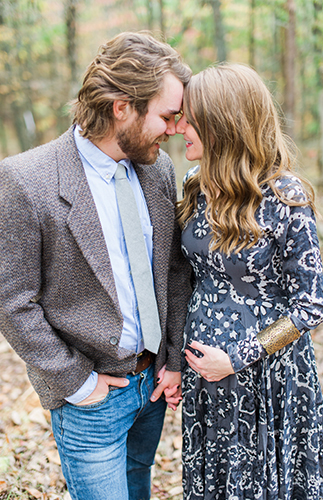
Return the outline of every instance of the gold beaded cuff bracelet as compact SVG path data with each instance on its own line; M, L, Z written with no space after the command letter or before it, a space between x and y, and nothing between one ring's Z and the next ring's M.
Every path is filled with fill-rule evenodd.
M300 332L296 328L290 318L286 317L282 317L271 325L267 327L263 330L257 334L257 338L260 343L267 353L269 356L300 337Z

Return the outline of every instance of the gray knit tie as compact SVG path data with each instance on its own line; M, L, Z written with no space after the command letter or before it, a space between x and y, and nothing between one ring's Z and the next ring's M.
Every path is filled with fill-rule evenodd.
M119 163L115 175L115 187L118 205L131 269L132 278L136 295L143 339L145 348L150 351L157 354L161 339L161 331L156 299L153 285L151 269L149 262L140 219L134 193L126 175L126 171L125 166Z

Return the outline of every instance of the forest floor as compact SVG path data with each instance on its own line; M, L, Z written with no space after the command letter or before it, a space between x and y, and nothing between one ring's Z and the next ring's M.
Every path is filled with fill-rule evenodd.
M50 413L41 408L38 397L32 388L28 380L24 364L14 352L0 334L0 500L11 500L15 499L32 500L70 500L61 471L60 461L50 425ZM157 451L152 480L152 500L182 500L181 473L181 413L179 409L175 412L167 410L163 434ZM323 386L323 328L319 328L313 334L319 375Z
M0 334L0 500L18 499L29 500L70 500L61 470L59 457L50 425L50 412L42 409L38 397L29 383L24 364L14 352ZM182 499L181 474L181 412L179 408L175 413L168 409L166 415L162 438L156 456L152 476L152 500L178 500Z

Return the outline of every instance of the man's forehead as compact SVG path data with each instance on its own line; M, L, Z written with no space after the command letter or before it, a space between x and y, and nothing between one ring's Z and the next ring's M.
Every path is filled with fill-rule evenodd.
M151 104L150 108L153 109L154 108L160 112L169 115L175 115L179 113L181 109L182 105L183 93L184 88L182 82L173 75L169 74L165 75L163 89L160 95L155 97L150 103Z

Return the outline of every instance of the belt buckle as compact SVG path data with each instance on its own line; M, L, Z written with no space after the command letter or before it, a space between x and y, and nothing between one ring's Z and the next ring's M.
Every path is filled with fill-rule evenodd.
M144 354L145 350L141 351L136 357L136 368L137 368L138 361ZM129 373L134 376L138 374L139 372L136 371L136 369L132 371Z
M133 375L136 375L145 369L145 367L140 367L142 368L138 369L138 364L141 363L139 362L144 363L144 360L148 357L150 357L150 352L145 349L142 352L137 355L136 364L136 369L130 373Z

